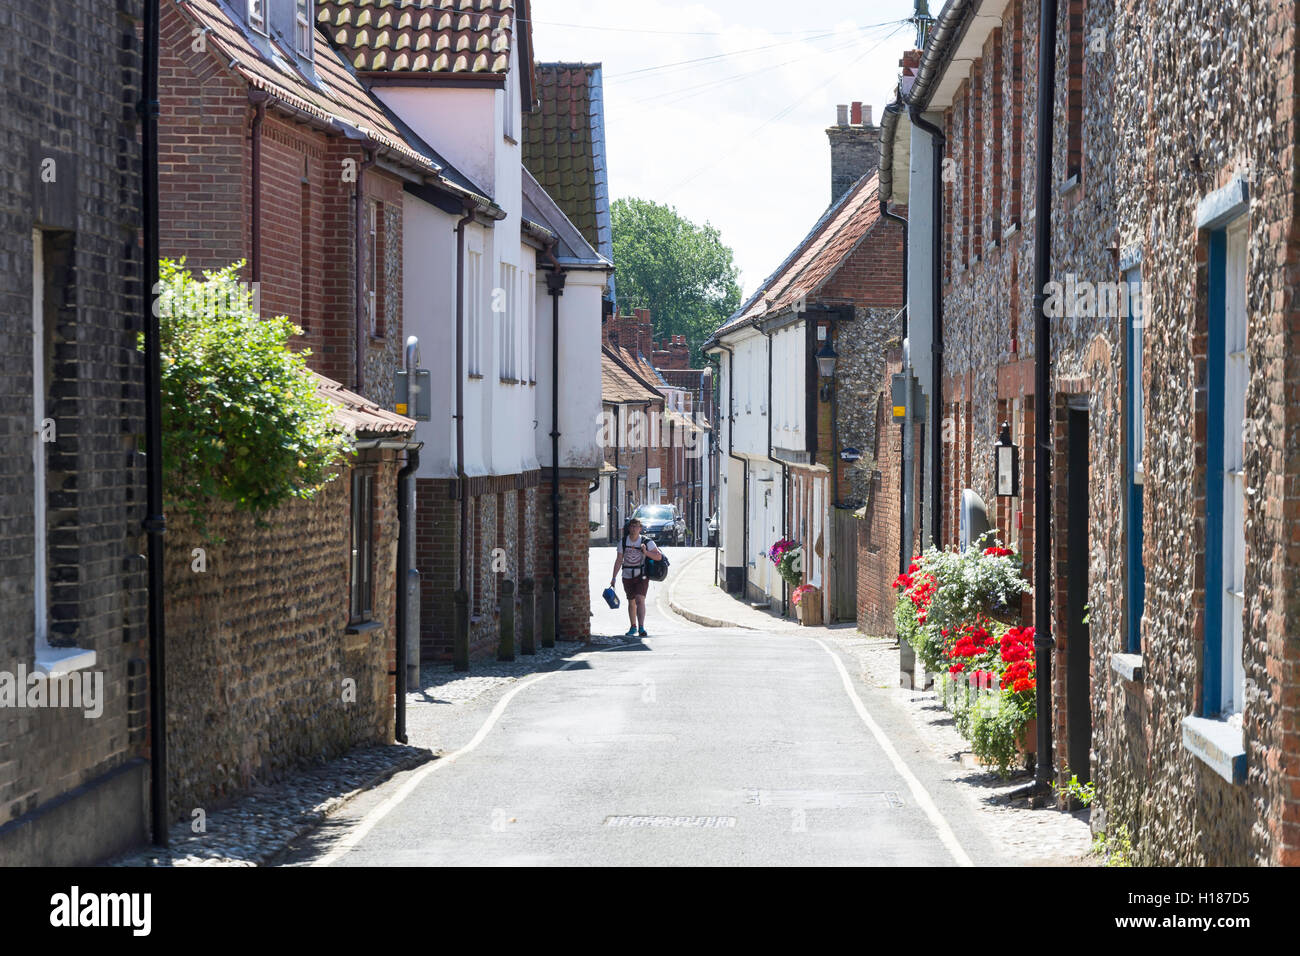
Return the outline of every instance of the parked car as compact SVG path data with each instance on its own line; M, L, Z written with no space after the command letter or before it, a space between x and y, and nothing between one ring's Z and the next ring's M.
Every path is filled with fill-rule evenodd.
M718 513L715 511L710 517L707 528L708 535L708 539L707 543L710 548L716 546L719 527L718 518Z
M641 522L644 535L658 544L678 545L684 543L686 536L686 522L675 505L667 504L643 505L635 510L633 516Z

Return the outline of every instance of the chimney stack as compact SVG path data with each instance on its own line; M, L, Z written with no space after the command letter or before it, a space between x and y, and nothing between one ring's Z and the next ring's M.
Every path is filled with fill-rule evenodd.
M837 106L837 124L826 130L831 148L832 205L838 201L859 180L875 171L879 165L880 147L880 129L872 124L871 106L858 101L850 104Z

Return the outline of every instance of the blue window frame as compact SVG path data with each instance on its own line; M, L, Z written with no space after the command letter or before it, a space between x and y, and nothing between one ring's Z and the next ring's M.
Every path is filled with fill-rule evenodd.
M1241 712L1244 694L1243 628L1244 606L1244 476L1242 470L1244 443L1245 388L1248 375L1246 341L1246 265L1247 235L1244 216L1209 234L1207 474L1205 608L1205 639L1203 669L1203 717L1228 716Z
M1144 327L1147 320L1140 268L1132 268L1125 273L1124 279L1128 286L1129 314L1126 323L1126 373L1125 409L1128 440L1126 454L1127 512L1127 622L1126 649L1131 653L1141 653L1141 622L1144 610L1145 576L1143 556L1144 408L1143 371Z

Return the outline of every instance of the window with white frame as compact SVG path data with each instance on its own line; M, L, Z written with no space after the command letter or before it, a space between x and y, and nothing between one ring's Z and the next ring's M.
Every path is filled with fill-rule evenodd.
M1126 408L1128 431L1127 480L1127 567L1126 571L1127 607L1126 648L1131 654L1140 652L1140 624L1144 612L1145 572L1143 561L1144 496L1144 391L1143 387L1145 302L1140 270L1134 267L1123 276L1128 287L1129 315L1127 319Z
M266 0L247 0L247 15L249 24L259 32L266 34L265 15L265 10Z
M500 288L494 295L494 309L499 309L500 321L497 325L498 339L499 377L502 381L517 381L519 377L516 357L517 327L519 320L517 268L512 264L500 263Z
M312 25L313 5L313 0L296 0L296 46L299 53L309 58L313 57L313 42L314 38Z
M383 336L385 331L381 315L382 303L379 294L381 272L380 271L382 232L380 226L382 217L381 204L372 201L368 206L366 297L369 315L370 335L377 337Z
M468 374L472 376L481 376L481 347L483 319L482 260L482 252L472 250L467 253L466 273L466 291L465 302L467 322L467 354L466 359Z
M45 367L45 305L44 301L45 271L43 252L43 234L37 229L32 233L33 262L32 279L33 413L32 448L34 475L33 509L34 517L34 628L37 647L46 644L48 639L48 551L46 521L46 449L42 434L42 423L45 416L44 398L46 394Z
M536 342L537 302L536 273L530 271L527 275L525 286L525 306L527 310L525 352L525 362L527 370L527 377L530 383L536 383Z
M1226 230L1222 352L1223 501L1222 506L1222 579L1223 595L1221 636L1222 670L1221 713L1226 716L1241 713L1245 683L1243 654L1245 513L1245 485L1243 467L1245 432L1245 398L1249 372L1247 350L1247 221L1242 217Z

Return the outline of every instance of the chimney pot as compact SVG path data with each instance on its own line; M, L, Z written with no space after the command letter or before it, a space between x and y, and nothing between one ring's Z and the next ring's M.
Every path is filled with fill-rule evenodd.
M837 106L837 125L842 127L848 125L848 105L842 104Z
M854 101L851 105L850 120L850 124L854 126L862 126L862 103L859 101Z
M863 109L863 126L872 126L872 108L870 104L864 104Z

